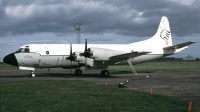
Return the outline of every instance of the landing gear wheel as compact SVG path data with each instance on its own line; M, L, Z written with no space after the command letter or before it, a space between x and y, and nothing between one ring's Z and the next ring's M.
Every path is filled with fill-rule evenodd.
M32 73L31 72L30 77L35 77L35 75L36 74Z
M110 77L109 71L108 70L104 70L104 73L106 77Z
M107 70L102 70L101 72L101 76L111 77L110 76L109 71Z
M101 71L101 76L105 76L104 70Z
M30 77L35 77L36 75L35 76L35 71L31 71Z
M76 69L75 72L76 75L82 75L82 70L78 69Z
M35 74L34 73L30 76L35 77Z

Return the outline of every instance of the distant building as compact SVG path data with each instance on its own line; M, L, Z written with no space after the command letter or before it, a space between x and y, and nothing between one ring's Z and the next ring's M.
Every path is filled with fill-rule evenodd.
M174 61L183 61L183 58L175 58Z
M189 55L185 57L184 56L183 61L191 61L196 60L196 58L192 56Z
M166 58L162 58L154 60L152 61L161 62L165 62L174 61L176 59L173 57L164 57Z

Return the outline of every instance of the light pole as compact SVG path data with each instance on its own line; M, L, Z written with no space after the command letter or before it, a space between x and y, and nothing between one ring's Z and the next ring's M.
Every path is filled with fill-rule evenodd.
M77 44L80 44L80 30L82 29L81 24L76 23L74 26L74 27L77 32Z

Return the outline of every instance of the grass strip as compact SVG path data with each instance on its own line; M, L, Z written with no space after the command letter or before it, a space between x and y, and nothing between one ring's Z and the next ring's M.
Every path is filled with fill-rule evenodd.
M185 70L200 70L200 62L148 62L146 63L145 63L134 65L134 67L138 73L150 73L158 71L168 71ZM131 70L129 66L127 65L119 65L117 66L109 66L108 70L119 71L124 71L131 72Z
M108 112L186 112L187 110L188 102L177 99L173 99L168 97L154 94L152 96L148 93L131 90L124 89L113 87L108 86L107 88L102 85L92 84L86 81L60 81L39 81L23 82L1 83L1 93L0 91L1 99L1 112L12 112L16 111L23 112L37 112L42 111L46 112L65 111L87 112L91 111L96 112L96 111L103 112L107 111ZM200 112L194 105L191 112Z

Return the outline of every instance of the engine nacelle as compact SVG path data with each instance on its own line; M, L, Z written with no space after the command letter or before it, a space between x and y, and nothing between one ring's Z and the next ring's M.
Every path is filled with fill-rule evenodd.
M81 64L85 64L85 57L80 55L80 52L74 52L76 57L75 60L75 61L80 63ZM88 62L86 62L88 66L93 66L94 60L90 58L86 58L86 61Z
M94 54L89 58L92 58L96 60L97 61L108 61L111 56L122 54L118 51L109 49L101 48L96 48L92 47L94 48L90 48L90 52Z

